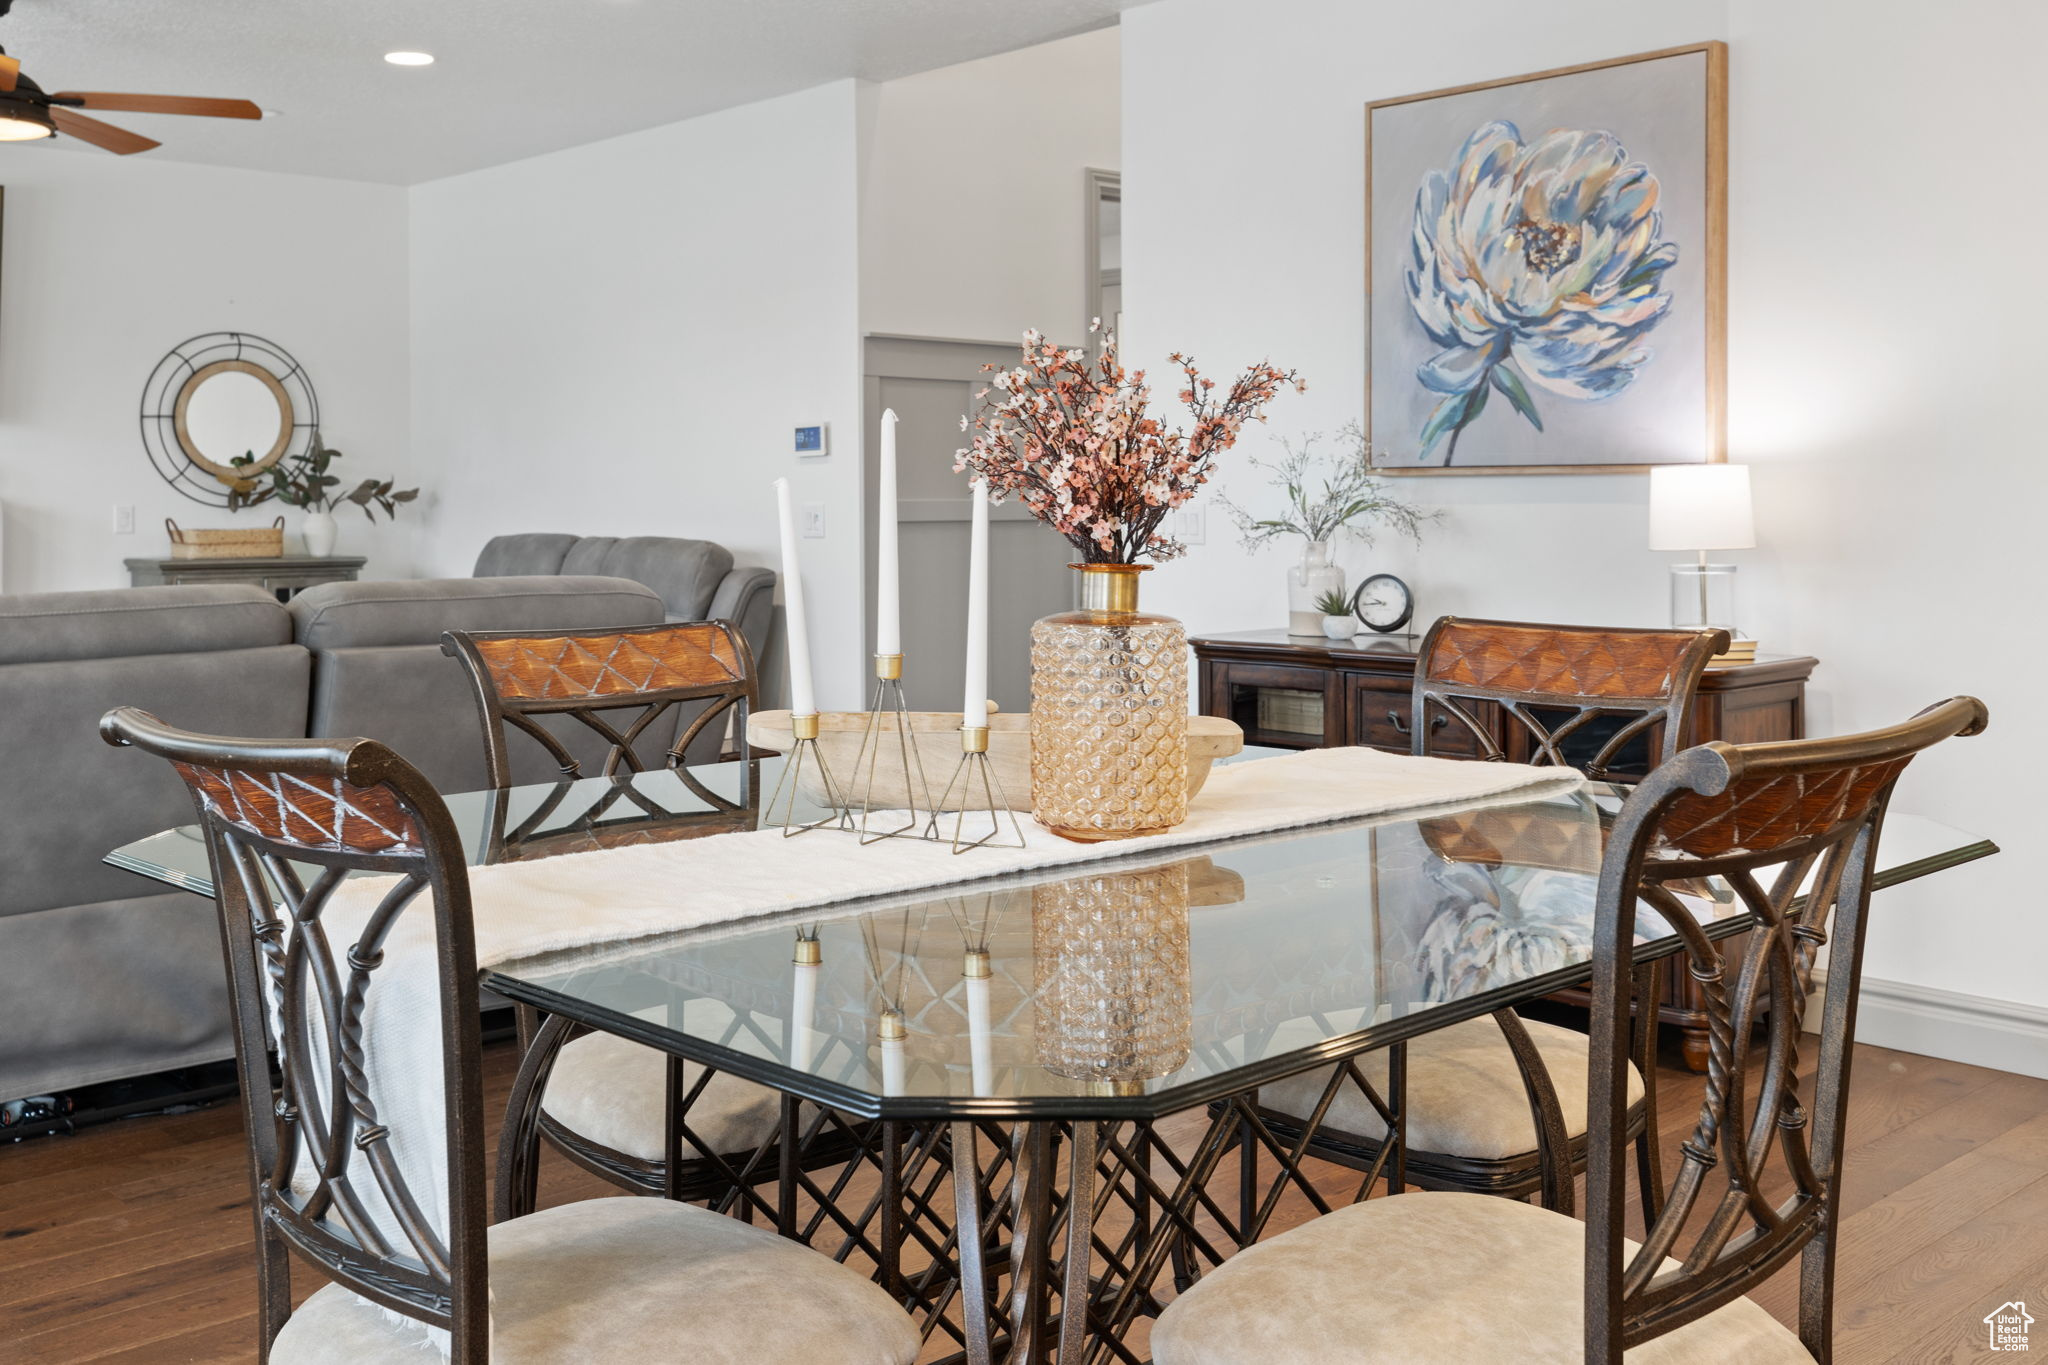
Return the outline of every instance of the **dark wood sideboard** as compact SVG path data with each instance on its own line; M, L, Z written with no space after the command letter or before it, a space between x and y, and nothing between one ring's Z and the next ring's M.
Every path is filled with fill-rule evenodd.
M1420 635L1358 636L1343 642L1287 635L1282 629L1206 635L1190 641L1198 663L1200 709L1204 714L1232 719L1244 730L1246 743L1300 749L1356 744L1401 753L1411 752L1413 740L1412 687ZM1805 684L1818 662L1812 657L1764 655L1752 664L1710 668L1702 680L1693 717L1693 741L1753 742L1804 737ZM1683 1030L1685 1061L1695 1070L1705 1070L1708 1042L1705 1015L1694 984L1685 972L1667 970L1660 1019ZM1662 741L1654 732L1626 750L1609 775L1623 782L1646 772L1653 745ZM1426 721L1443 734L1438 753L1478 757L1477 741L1439 713ZM1481 715L1499 723L1494 735L1511 760L1529 756L1528 736L1495 707ZM1607 735L1588 728L1584 748L1590 756Z

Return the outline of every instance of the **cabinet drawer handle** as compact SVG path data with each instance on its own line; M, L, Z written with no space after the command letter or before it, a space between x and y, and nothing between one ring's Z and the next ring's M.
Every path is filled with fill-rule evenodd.
M1389 709L1386 714L1388 721L1397 733L1406 736L1411 735L1411 731L1399 712ZM1434 731L1443 728L1448 722L1448 716L1440 712L1430 718L1430 729Z

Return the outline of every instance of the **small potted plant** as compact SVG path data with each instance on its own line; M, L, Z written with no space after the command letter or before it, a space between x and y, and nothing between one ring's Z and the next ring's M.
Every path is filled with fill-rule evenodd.
M398 506L417 499L418 488L394 491L393 480L367 479L346 494L336 492L343 481L328 471L333 461L343 456L341 451L325 446L317 430L307 451L285 457L269 468L238 480L230 486L229 509L257 506L273 499L304 512L300 529L308 554L323 558L333 553L337 529L332 510L344 503L357 504L374 524L376 508L393 520ZM230 462L239 469L254 463L253 451Z
M1325 595L1344 596L1344 572L1330 558L1331 542L1341 532L1371 545L1377 522L1419 543L1423 527L1440 519L1441 514L1394 498L1372 474L1368 445L1361 428L1355 422L1339 430L1337 450L1324 449L1322 434L1305 436L1298 444L1282 439L1283 457L1269 461L1248 455L1247 462L1268 474L1270 484L1285 493L1283 514L1259 518L1225 494L1218 501L1234 523L1246 550L1256 550L1278 538L1291 535L1303 538L1303 561L1288 570L1289 634L1315 636L1322 627L1320 601Z
M1349 600L1341 590L1329 590L1321 594L1316 601L1316 607L1322 614L1322 631L1325 637L1334 641L1350 639L1355 632L1355 621L1352 614Z

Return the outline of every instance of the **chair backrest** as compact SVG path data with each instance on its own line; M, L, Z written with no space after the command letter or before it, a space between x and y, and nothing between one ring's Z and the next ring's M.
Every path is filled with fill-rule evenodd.
M1635 789L1617 816L1601 869L1595 925L1588 1159L1586 1361L1619 1363L1624 1349L1677 1327L1743 1295L1796 1256L1802 1257L1801 1338L1818 1359L1826 1361L1844 1117L1865 927L1877 841L1894 783L1914 754L1944 739L1981 732L1989 719L1983 703L1964 696L1932 706L1901 726L1836 738L1735 746L1717 742L1687 750L1659 766ZM1705 1097L1662 1205L1632 1257L1624 1246L1628 1022L1640 904L1672 925L1709 1019L1710 1053ZM1673 884L1709 875L1728 881L1756 923L1746 938L1719 942L1675 898ZM1799 1050L1815 956L1824 944L1830 949L1812 1094L1800 1097ZM1783 1182L1791 1195L1776 1204L1765 1193L1767 1182ZM1761 1046L1749 1044L1760 1014L1767 1029ZM1758 875L1775 868L1767 890Z
M1689 736L1695 695L1708 659L1729 647L1726 631L1577 627L1443 617L1430 630L1419 653L1411 712L1414 753L1427 756L1448 746L1477 749L1481 759L1504 762L1510 755L1491 719L1496 711L1514 722L1506 734L1527 737L1527 762L1581 767L1593 778L1603 778L1632 741L1661 726L1661 740L1649 768L1677 752ZM1567 758L1565 747L1593 746L1589 757Z
M120 708L101 719L102 737L168 759L192 793L206 838L222 921L258 1223L266 1344L289 1315L291 1301L281 1237L333 1278L373 1302L452 1333L453 1360L469 1365L489 1357L478 985L468 884L459 840L443 803L415 768L374 740L259 740L212 737L176 730L135 708ZM386 1093L375 1049L366 1047L365 1008L395 931L420 944L411 916L431 916L439 999L445 1126L441 1132L396 1133L374 1097ZM389 874L378 899L343 917L334 895L351 873ZM403 1152L446 1150L446 1188L423 1188ZM281 1080L273 1104L266 1041L274 1041Z
M593 730L608 745L601 775L645 769L636 747L656 720L681 703L705 702L666 746L668 767L680 768L686 749L713 722L735 714L743 744L746 719L757 701L757 677L751 650L738 628L723 620L650 625L602 632L538 633L525 631L447 632L442 638L443 652L461 660L469 672L484 731L489 779L494 788L512 785L505 729L520 729L544 747L565 777L584 776L580 764L558 736L536 719L544 715L563 715ZM622 728L611 723L605 713L634 708L641 712Z

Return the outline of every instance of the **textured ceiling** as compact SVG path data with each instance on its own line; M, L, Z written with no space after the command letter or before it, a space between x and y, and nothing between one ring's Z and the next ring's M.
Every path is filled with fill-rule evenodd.
M150 157L333 177L410 184L548 152L848 77L885 80L1102 27L1139 0L272 0L15 0L13 13L0 20L0 42L44 88L242 97L279 113L262 123L122 114L107 119L164 142ZM36 144L0 148L0 174L13 156L106 153ZM424 49L438 58L431 67L403 69L382 62L383 52Z

